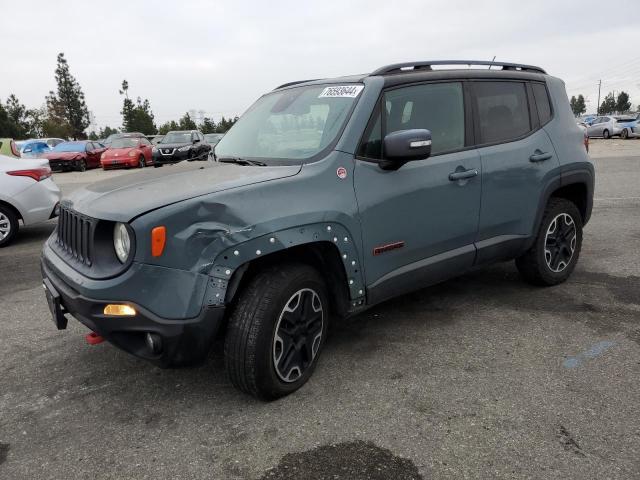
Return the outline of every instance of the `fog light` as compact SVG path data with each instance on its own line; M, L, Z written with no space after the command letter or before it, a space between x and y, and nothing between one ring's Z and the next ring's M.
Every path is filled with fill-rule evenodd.
M136 316L136 310L132 307L128 305L124 304L107 304L104 309L104 314L112 316Z
M162 348L162 341L161 337L157 334L153 333L146 333L146 344L149 349L153 354L157 354L161 352Z

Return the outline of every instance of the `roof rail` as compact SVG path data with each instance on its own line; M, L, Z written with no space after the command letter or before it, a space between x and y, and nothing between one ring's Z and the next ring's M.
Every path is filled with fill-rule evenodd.
M275 88L274 90L276 90L294 85L317 80L319 79L309 79L307 80L302 80L290 82L283 84Z
M437 61L430 61L410 62L393 64L381 67L372 72L370 76L398 73L405 71L432 70L431 66L438 65L477 65L502 67L502 70L514 70L547 74L541 67L521 64L492 61L462 60L439 60Z

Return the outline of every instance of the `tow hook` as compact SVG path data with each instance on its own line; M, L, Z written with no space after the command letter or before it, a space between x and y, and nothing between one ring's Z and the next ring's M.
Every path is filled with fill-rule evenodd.
M102 343L104 340L104 338L96 333L92 331L85 336L85 338L88 344L92 345L96 345Z

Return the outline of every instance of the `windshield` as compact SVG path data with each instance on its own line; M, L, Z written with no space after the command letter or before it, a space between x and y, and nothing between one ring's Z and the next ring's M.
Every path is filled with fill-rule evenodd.
M217 158L234 157L256 159L280 159L293 161L308 159L319 153L334 141L345 122L351 108L364 86L352 84L350 85L318 85L298 87L265 95L256 102L225 135L216 146Z
M191 132L170 132L159 142L165 144L178 143L191 143Z
M110 147L114 149L121 148L130 148L138 146L139 138L134 138L128 137L130 138L121 138L115 139L111 142Z
M61 152L85 152L85 144L83 143L67 142L63 142L54 147L52 151Z

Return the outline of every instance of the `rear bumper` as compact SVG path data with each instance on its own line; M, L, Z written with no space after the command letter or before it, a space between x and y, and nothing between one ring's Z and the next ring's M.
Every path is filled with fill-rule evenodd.
M58 187L50 177L46 179L32 184L33 185L17 194L13 197L13 202L20 213L25 225L40 223L56 216L56 207L61 197L61 193Z
M203 307L197 317L181 319L169 319L158 316L143 306L125 299L116 299L108 300L91 298L81 294L61 279L48 265L44 257L41 261L41 271L45 288L56 293L59 297L63 319L58 318L58 329L65 329L69 314L117 347L131 354L163 367L194 364L204 360L217 333L223 323L225 307ZM104 316L104 306L115 303L128 304L136 309L136 316ZM160 350L153 351L147 344L146 339L148 332L160 336Z

